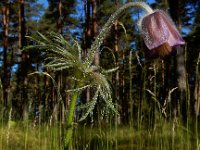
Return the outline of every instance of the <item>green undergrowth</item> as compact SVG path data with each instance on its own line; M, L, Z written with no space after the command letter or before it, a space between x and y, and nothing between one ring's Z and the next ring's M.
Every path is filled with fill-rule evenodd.
M32 124L16 123L12 123L14 124L10 126L8 125L0 128L0 150L50 150L52 149L57 150L61 149L61 138L59 129L54 127L42 126L35 126L35 128Z
M198 149L199 144L197 144L198 140L195 133L186 129L183 126L166 123L164 124L156 124L154 128L150 129L146 129L138 130L132 127L125 126L121 127L118 127L118 129L106 127L98 128L79 128L76 132L76 139L77 143L74 143L76 149L80 149L84 148L92 150L114 149L123 150L133 150L138 149L145 150L143 149L153 150L157 149L159 150L163 149L170 150L168 149L181 150L187 149L189 150L194 149Z
M76 125L74 130L73 143L73 150L105 150L112 149L125 150L146 149L151 150L160 149L167 150L171 149L178 150L185 150L199 149L199 135L195 129L195 127L184 127L178 123L160 122L155 124L152 128L148 129L143 126L139 128L133 125L129 126L118 126L116 127L108 125L103 125L99 127L95 127L91 125L87 126L81 125ZM55 127L51 127L48 125L38 125L34 127L31 123L28 124L12 122L12 121L7 125L1 125L0 130L0 150L58 150L62 149L61 127L59 125Z

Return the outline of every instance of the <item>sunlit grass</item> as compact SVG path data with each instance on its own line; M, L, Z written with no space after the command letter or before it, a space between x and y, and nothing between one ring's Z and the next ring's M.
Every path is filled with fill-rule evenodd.
M47 126L39 126L33 127L33 125L32 124L16 123L12 122L13 126L12 124L10 128L8 128L8 125L0 128L0 134L2 137L1 141L0 142L0 149L5 150L12 150L10 149L17 150L21 150L25 149L34 150L41 150L60 149L60 142L59 142L61 135L60 137L59 132L57 128L51 128L51 129ZM9 133L9 138L8 135L8 131Z
M121 149L119 150L128 149L167 149L165 150L172 149L181 149L179 150L186 149L196 149L195 142L196 140L193 133L190 131L188 131L181 126L177 125L175 125L175 129L173 124L164 122L166 123L160 124L156 124L154 128L152 129L147 130L143 129L144 130L139 131L134 128L130 127L118 127L118 129L116 133L114 128L109 129L109 127L107 126L100 128L87 128L83 130L82 128L79 128L79 134L75 136L80 140L79 141L80 146L79 149L83 148L92 149ZM117 142L117 147L115 144L116 140Z
M197 146L198 139L192 131L185 128L178 123L171 123L166 121L162 121L155 124L155 126L151 129L142 128L141 130L137 130L135 127L125 126L118 126L118 129L116 131L115 127L108 124L98 127L82 125L77 125L75 126L73 142L73 149L101 150L108 149L117 149L121 150L128 149L147 149L151 150L156 149L172 149L176 150L193 149L198 149ZM62 140L59 126L55 127L51 127L47 125L39 125L34 127L31 123L27 124L12 122L9 129L7 125L1 126L0 131L1 138L0 145L0 149L5 150L21 150L25 149L32 150L58 150L62 149ZM8 129L9 131L9 138L8 135Z

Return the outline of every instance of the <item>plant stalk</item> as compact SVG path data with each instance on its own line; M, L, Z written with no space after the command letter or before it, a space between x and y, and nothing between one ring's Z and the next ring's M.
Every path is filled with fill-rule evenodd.
M153 13L153 9L151 9L151 7L145 3L143 2L130 2L125 4L117 10L113 15L111 15L109 19L103 27L101 31L91 46L91 50L90 48L88 55L86 59L86 63L89 63L91 65L93 61L96 50L100 47L103 42L103 41L107 36L108 35L111 28L113 24L121 15L126 10L130 8L140 8L144 10L148 14Z
M72 96L72 97L69 110L67 120L67 127L66 134L65 138L64 149L67 150L70 148L71 144L72 135L73 131L73 126L74 114L76 106L77 98L78 100L79 92L77 91L75 91Z

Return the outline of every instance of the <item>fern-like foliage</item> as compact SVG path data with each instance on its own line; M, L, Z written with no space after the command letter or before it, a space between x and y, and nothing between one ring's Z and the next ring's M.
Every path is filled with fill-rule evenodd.
M70 69L73 73L70 79L74 80L75 85L76 85L74 89L67 90L69 92L78 91L82 91L89 87L94 89L95 93L92 100L80 107L80 108L85 110L85 114L81 118L80 120L84 120L93 110L97 102L99 96L105 103L106 110L109 111L116 112L114 105L112 102L112 91L109 83L105 75L107 73L115 71L117 68L112 69L108 70L104 70L97 66L91 65L93 60L92 58L90 63L82 61L81 48L77 41L73 39L73 40L69 42L65 40L63 36L54 32L50 32L47 37L42 34L38 33L34 36L27 36L34 44L26 47L25 50L40 50L46 53L45 66L55 71L65 70L66 69Z

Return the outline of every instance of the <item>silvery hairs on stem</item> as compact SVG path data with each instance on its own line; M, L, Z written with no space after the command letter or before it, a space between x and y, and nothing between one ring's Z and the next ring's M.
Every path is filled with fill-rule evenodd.
M130 8L139 8L143 10L148 14L150 14L154 12L152 8L150 6L143 2L130 2L126 4L125 4L121 7L113 14L111 15L109 19L103 27L99 34L96 38L96 39L91 46L90 50L88 52L88 56L86 58L85 63L87 63L91 65L93 61L96 50L98 50L101 45L103 41L109 33L110 29L112 26L115 20L116 21L124 11Z

